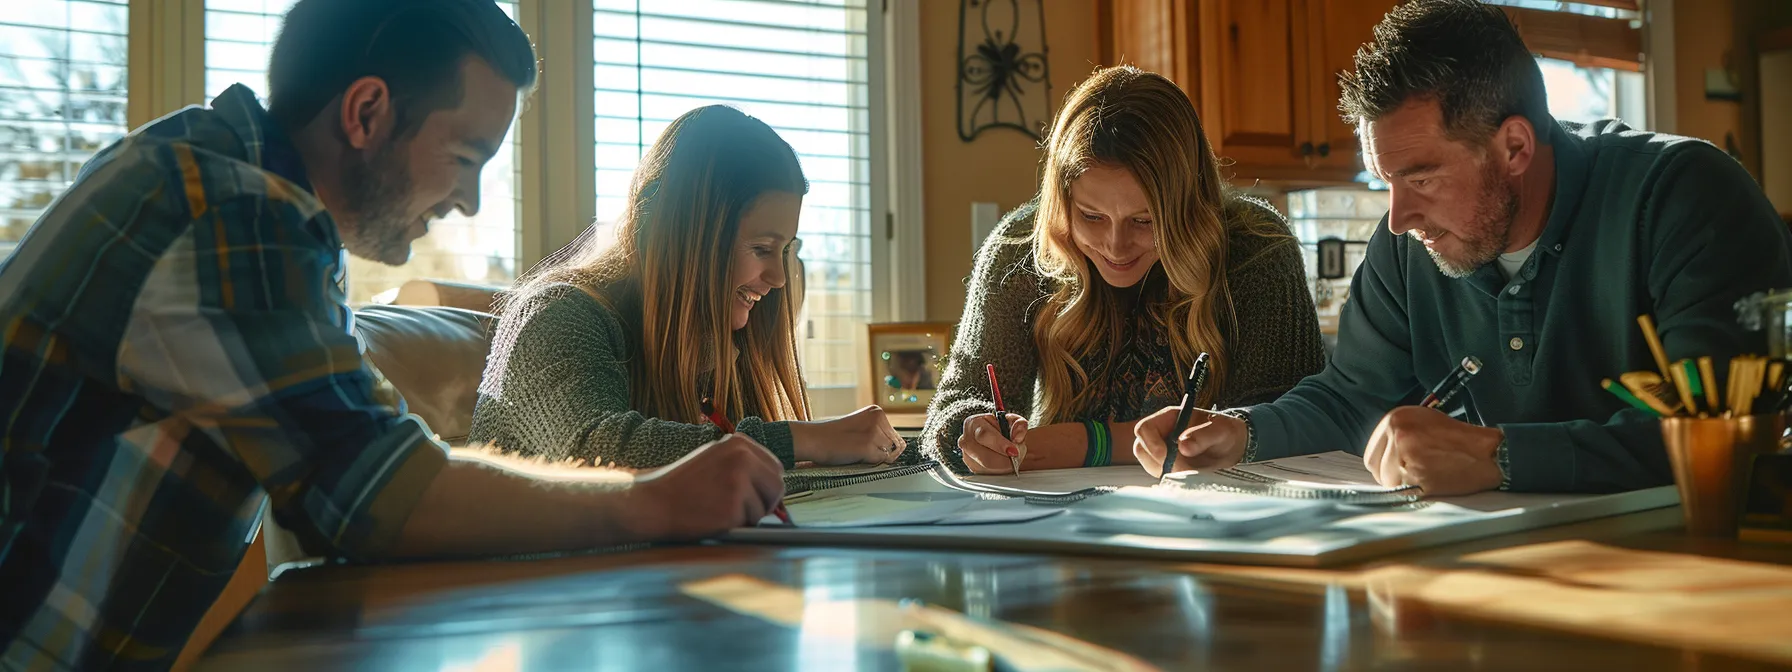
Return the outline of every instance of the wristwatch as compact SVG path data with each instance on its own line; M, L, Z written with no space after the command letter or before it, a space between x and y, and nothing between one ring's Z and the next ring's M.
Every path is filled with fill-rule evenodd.
M1501 480L1498 490L1507 491L1511 486L1510 467L1509 448L1507 440L1503 432L1501 439L1496 449L1495 460L1501 474Z
M1254 461L1257 451L1257 438L1254 431L1254 426L1251 420L1249 411L1243 408L1235 408L1219 412L1221 415L1225 415L1239 419L1244 423L1246 431L1246 446L1239 463L1248 463Z

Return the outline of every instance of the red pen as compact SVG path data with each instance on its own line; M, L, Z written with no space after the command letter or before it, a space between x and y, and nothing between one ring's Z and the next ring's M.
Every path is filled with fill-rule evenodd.
M999 430L1004 439L1012 440L1011 431L1008 420L1006 418L1007 412L1000 392L995 369L993 362L986 365L986 370L992 391L992 395L996 408L996 415ZM1013 469L1013 475L1019 476L1020 457L1016 455L1010 455L1011 465Z
M700 410L710 422L714 424L725 434L731 434L735 432L735 428L725 415L721 413L708 397L701 399ZM796 527L784 504L781 502L771 512L787 526Z

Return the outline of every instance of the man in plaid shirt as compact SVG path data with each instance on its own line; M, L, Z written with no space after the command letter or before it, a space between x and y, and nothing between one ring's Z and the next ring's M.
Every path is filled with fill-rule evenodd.
M270 109L239 84L203 108L187 108L145 126L96 155L0 266L0 441L0 669L168 667L231 576L254 535L263 506L307 544L350 560L543 551L703 536L758 521L783 494L778 461L748 438L730 436L664 469L631 478L595 478L588 472L525 475L494 458L451 458L418 418L376 402L345 303L342 252L400 265L433 218L478 210L478 174L504 138L519 98L535 85L535 57L527 36L490 0L299 0L286 18L270 62Z

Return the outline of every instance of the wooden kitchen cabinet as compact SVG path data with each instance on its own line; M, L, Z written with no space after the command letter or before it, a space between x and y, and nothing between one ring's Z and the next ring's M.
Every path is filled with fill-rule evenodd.
M1398 0L1100 0L1096 1L1098 54L1104 65L1129 63L1167 75L1193 99L1215 151L1231 164L1225 169L1238 182L1268 181L1296 186L1352 182L1361 170L1354 132L1337 113L1338 74L1352 68L1355 50L1372 36L1372 28Z

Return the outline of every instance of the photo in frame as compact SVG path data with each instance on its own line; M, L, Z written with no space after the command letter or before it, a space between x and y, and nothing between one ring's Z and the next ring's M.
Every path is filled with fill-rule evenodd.
M872 402L890 413L918 413L925 412L943 375L947 351L956 325L944 322L904 322L868 324L868 351L871 375L867 377Z

